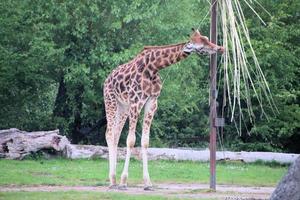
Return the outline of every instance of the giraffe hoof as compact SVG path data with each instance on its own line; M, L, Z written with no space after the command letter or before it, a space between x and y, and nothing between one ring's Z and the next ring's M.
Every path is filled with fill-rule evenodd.
M154 191L154 190L153 186L145 186L144 189L146 191Z
M119 185L118 189L121 190L127 190L127 185Z
M109 188L110 190L114 190L119 188L117 184L113 185L110 185Z

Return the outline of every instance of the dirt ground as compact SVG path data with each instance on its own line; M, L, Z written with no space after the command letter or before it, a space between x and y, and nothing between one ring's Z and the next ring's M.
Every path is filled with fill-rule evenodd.
M52 191L84 191L107 192L113 192L126 193L132 195L139 194L148 195L159 195L173 197L195 199L210 198L232 200L254 200L269 199L270 196L274 189L273 187L250 187L227 185L217 185L217 192L213 192L208 189L209 187L208 185L200 184L165 184L156 184L154 187L154 191L144 191L142 185L135 186L131 187L129 186L127 190L110 190L105 186L0 186L0 192L26 191L30 192L37 191L51 192Z

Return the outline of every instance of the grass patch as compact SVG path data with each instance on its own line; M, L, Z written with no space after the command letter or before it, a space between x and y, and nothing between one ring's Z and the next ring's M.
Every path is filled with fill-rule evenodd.
M108 185L108 161L103 159L99 160L72 160L64 159L42 160L25 160L21 161L11 160L2 160L0 162L0 185L74 185L99 186ZM275 186L287 169L287 166L275 165L267 165L260 163L249 164L236 162L219 162L217 165L217 184L230 184L254 186ZM178 183L208 183L209 179L209 163L197 162L156 161L149 161L149 167L150 175L154 184L163 182ZM134 185L142 182L142 165L140 161L132 160L129 171L129 184ZM118 164L118 179L120 177L124 162L121 160Z
M254 162L254 164L259 165L263 165L268 166L273 168L278 167L287 167L291 164L284 163L280 163L273 160L274 161L267 162L262 160L258 160Z

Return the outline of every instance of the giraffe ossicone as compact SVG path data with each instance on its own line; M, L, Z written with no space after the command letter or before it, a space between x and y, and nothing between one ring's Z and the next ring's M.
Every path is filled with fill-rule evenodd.
M109 170L110 188L117 188L116 176L117 154L117 148L121 132L126 121L129 117L129 130L126 143L127 149L123 172L122 172L119 189L125 189L127 185L129 163L132 149L134 147L136 138L135 134L136 130L136 126L140 112L144 107L144 117L141 142L141 147L143 166L144 190L151 190L152 186L148 170L147 148L149 147L150 127L155 113L157 109L157 100L160 94L162 86L161 80L158 73L161 69L165 68L170 65L178 62L186 58L193 52L200 54L210 54L218 52L224 52L224 48L210 42L207 37L201 35L198 30L194 30L188 42L163 46L147 46L133 59L127 63L121 65L112 71L105 81L104 86L104 98L107 122L106 139L109 151Z

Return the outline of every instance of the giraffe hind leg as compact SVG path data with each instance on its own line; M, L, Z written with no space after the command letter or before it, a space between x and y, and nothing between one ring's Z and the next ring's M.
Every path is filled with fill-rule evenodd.
M114 147L116 148L115 150L117 153L117 148L120 136L125 123L128 117L129 113L129 111L128 106L122 105L123 104L118 104L117 113L115 120L115 126L116 130L115 134ZM126 186L122 185L122 182L121 185L117 187L117 189L124 190L126 189Z
M116 176L117 154L117 148L120 136L121 133L127 118L128 118L129 112L128 106L122 104L116 100L112 94L109 98L105 99L105 106L107 113L107 125L106 138L108 146L109 152L109 166L110 170L109 174L110 182L110 188L114 189L118 189L119 188L116 183Z
M112 94L104 94L105 109L106 113L107 125L106 134L105 134L109 152L109 174L110 186L108 187L112 188L110 189L117 188L116 179L116 174L117 154L117 149L115 146L115 120L117 113L117 102L115 96Z
M115 146L118 146L119 139L124 126L129 114L129 106L118 103L117 108L117 117L115 119L115 126L116 130L115 134L116 136L114 142L115 142Z

